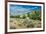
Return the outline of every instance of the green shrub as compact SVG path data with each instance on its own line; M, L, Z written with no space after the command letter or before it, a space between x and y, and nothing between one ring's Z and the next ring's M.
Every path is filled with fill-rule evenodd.
M14 16L10 16L10 18L14 18Z

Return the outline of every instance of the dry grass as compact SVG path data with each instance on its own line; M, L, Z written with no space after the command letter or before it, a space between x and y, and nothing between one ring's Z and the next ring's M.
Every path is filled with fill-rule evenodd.
M41 21L37 20L27 19L22 19L14 18L10 18L10 22L9 26L10 24L10 29L16 29L27 28L40 28L41 26Z

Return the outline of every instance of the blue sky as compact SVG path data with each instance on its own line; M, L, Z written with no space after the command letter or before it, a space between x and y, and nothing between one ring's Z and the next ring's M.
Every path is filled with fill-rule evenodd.
M37 6L27 5L15 5L11 4L10 7L10 11L11 15L18 15L23 14L34 11L35 10L41 10L41 6Z

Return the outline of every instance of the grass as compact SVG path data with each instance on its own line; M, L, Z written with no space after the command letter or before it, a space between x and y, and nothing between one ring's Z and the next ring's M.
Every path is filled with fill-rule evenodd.
M26 28L40 28L41 26L41 21L37 20L28 19L24 19L14 18L10 18L10 29L15 29Z

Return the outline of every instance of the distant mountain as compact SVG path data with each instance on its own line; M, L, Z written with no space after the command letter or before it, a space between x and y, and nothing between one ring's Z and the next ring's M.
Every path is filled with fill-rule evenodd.
M20 15L25 14L33 12L31 11L25 12L27 11L23 12L22 11L17 14L13 13L15 14L11 13L9 14L14 16L15 15Z

